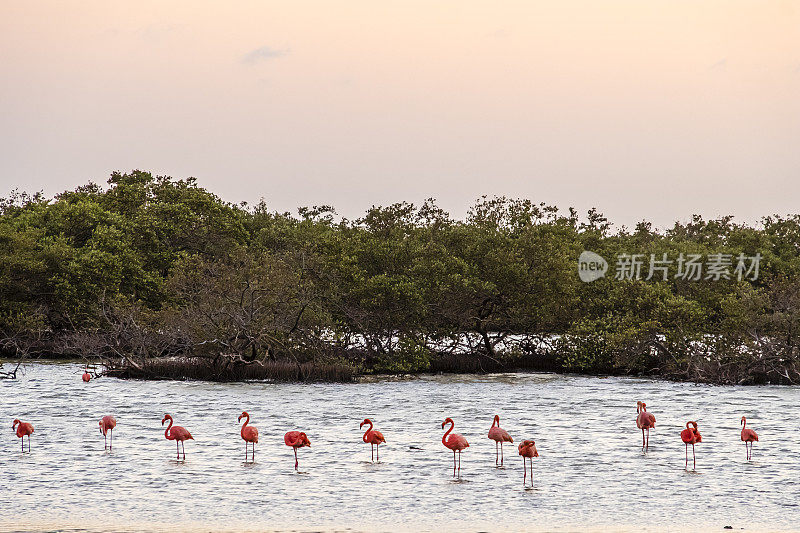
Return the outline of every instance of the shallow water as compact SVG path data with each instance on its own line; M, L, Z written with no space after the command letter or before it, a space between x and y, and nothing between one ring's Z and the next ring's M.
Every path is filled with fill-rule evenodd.
M426 377L355 384L288 384L125 381L107 378L81 383L81 367L73 364L34 364L16 381L0 381L0 418L7 429L0 430L0 529L28 528L143 529L250 529L475 530L628 529L633 530L746 528L770 530L800 528L799 387L717 387L639 379L543 374L506 374ZM505 447L505 468L495 468L495 445L486 436L495 412L516 441L535 438L540 457L534 460L535 489L523 490L522 463L514 445ZM460 482L452 479L452 453L441 445L441 421L449 415L471 445L463 454ZM186 443L186 462L175 461L175 443L165 440L160 420L167 411L197 439ZM680 430L687 419L698 420L703 442L697 445L697 472L686 472ZM246 408L260 432L255 464L245 464L237 417ZM641 433L635 427L636 400L644 400L657 419L647 456L641 453ZM369 416L386 438L378 465L370 462L370 446L361 442L360 421ZM293 428L306 431L313 446L299 450L300 472L295 474L293 452L283 444L283 433ZM15 416L35 424L31 454L23 453L10 425ZM761 435L749 464L739 437L741 415ZM113 453L105 452L97 423L104 413L117 417Z

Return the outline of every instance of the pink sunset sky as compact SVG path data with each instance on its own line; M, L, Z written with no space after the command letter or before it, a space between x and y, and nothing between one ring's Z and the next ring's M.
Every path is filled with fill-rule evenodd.
M508 195L586 211L594 205L620 226L648 218L661 228L696 213L709 217L732 213L739 221L756 222L763 214L800 212L800 5L792 1L625 0L549 1L256 1L221 2L149 1L11 2L0 2L0 195L17 188L54 194L92 180L103 184L110 172L138 168L181 178L191 176L226 200L256 202L263 197L273 209L294 211L300 205L333 204L341 215L354 219L371 205L434 198L455 217L463 217L469 205L481 195Z

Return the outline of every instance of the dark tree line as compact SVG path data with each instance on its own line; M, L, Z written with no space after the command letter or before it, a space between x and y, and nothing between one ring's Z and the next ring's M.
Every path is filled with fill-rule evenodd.
M730 216L708 221L698 217L665 231L654 231L648 223L617 230L595 209L584 216L527 200L484 198L477 201L464 220L454 220L431 199L418 206L406 203L371 208L358 220L340 219L329 206L300 208L297 215L273 212L262 202L253 206L228 204L190 179L180 181L136 171L111 175L106 188L92 183L52 198L15 192L0 201L0 355L18 362L0 368L0 377L12 377L19 361L44 356L95 358L117 373L157 377L167 361L212 365L214 379L254 376L252 368L293 368L293 378L314 378L314 368L349 369L345 374L534 367L593 373L643 374L719 383L800 382L800 216L766 217L756 226L736 224ZM761 255L757 278L682 279L672 266L667 279L615 279L615 260L621 254L641 254L645 278L648 258L724 255L732 257ZM578 279L577 260L583 250L595 251L610 262L606 276L589 284Z

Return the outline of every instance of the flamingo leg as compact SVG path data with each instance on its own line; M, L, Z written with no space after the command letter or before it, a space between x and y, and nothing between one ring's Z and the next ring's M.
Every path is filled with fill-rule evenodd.
M499 444L496 440L496 466L498 465L499 457L499 453L498 446Z
M104 434L104 449L106 449L108 448L107 441L107 437L105 433Z
M374 456L374 446L375 445L371 444L371 459L373 463L375 459Z
M649 449L649 427L647 430L647 434L645 450L648 451Z
M523 481L523 486L525 486L526 482L527 472L527 468L526 459L524 455L523 458L523 470L524 474Z
M110 440L109 449L110 451L113 447L113 427L110 431L111 435L110 436Z
M642 428L642 446L643 452L645 449L645 430L646 429Z
M297 450L297 448L292 448L294 449L295 460L296 460L295 465L295 469L297 472L298 468Z
M693 443L693 445L693 470L696 470L696 462L695 447Z
M460 470L461 450L459 450L458 453L458 476L460 479Z
M501 440L500 445L500 464L502 467L503 463L503 444Z
M685 458L686 456L685 463L685 469L689 470L688 469L688 444L685 444Z
M457 476L456 475L456 452L457 451L453 450L454 455L453 458L454 464L453 477Z
M534 481L532 466L533 465L532 458L530 458L530 464L531 482L531 487L533 487Z
M376 444L375 448L376 452L376 458L377 462L381 462L379 460L379 444Z

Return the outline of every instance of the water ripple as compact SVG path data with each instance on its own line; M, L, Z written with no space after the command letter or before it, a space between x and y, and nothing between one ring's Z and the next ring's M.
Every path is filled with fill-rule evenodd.
M21 525L43 529L67 526L99 531L115 526L127 529L267 529L326 528L440 530L600 529L612 526L647 531L661 527L793 529L799 521L800 482L796 479L798 437L791 421L798 420L800 389L793 387L712 387L644 379L600 378L546 374L500 374L476 376L427 376L404 380L390 379L350 385L123 381L103 378L82 384L79 365L39 364L29 367L20 381L0 383L0 418L8 421L0 442L0 530ZM505 467L495 468L494 443L485 436L495 413L516 441L535 438L540 455L534 462L534 489L522 487L522 463L513 444L504 447ZM453 482L451 452L441 445L441 422L448 415L471 444L462 457L462 478ZM697 447L698 472L684 472L684 448L678 434L688 419L698 420L704 441ZM197 439L186 443L186 461L175 461L175 444L164 439L160 420L167 411ZM641 454L640 435L634 424L636 400L645 400L658 419L648 455ZM246 463L236 417L246 408L261 433L254 464ZM359 422L371 417L388 441L381 448L379 464L370 463L370 447L360 442ZM307 432L313 446L298 450L301 473L294 473L294 453L283 444L283 433L293 428ZM31 454L22 454L9 422L17 417L35 424ZM761 437L748 464L739 435L739 419L744 414ZM105 452L96 421L106 413L117 417L113 452Z

